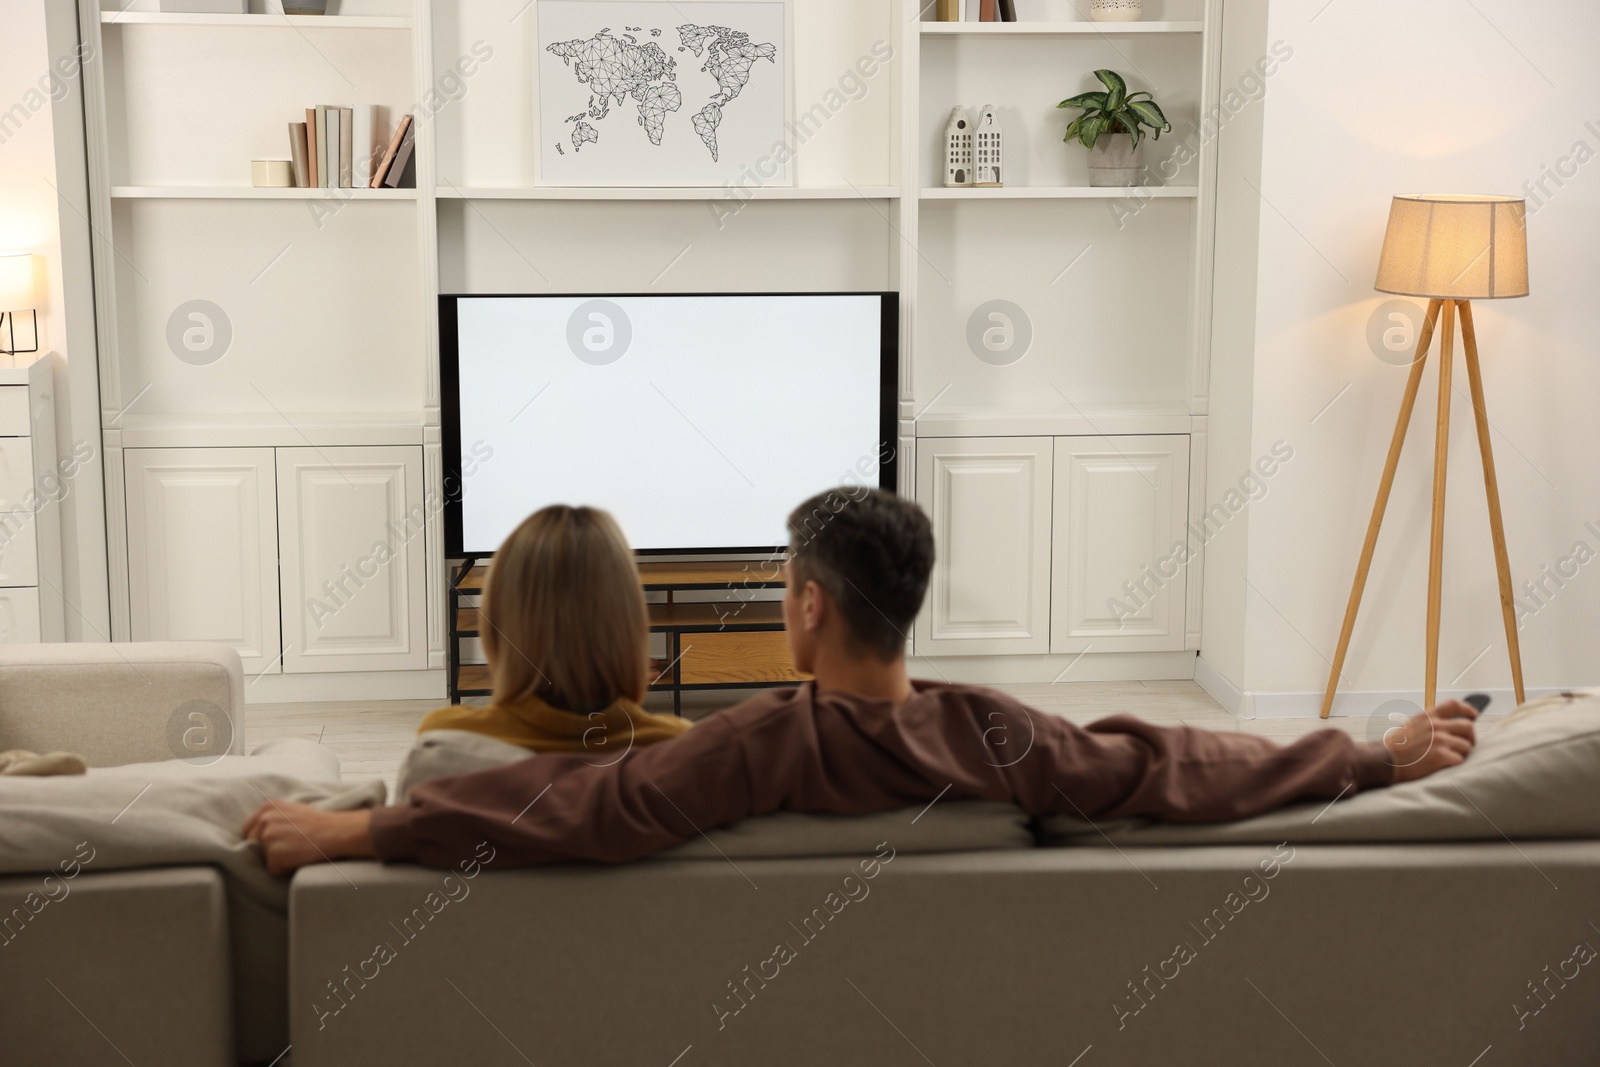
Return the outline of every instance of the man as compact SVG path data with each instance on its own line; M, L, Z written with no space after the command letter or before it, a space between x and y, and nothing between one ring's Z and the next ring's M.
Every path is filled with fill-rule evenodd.
M905 637L924 597L935 554L929 521L915 504L886 493L837 490L809 499L790 516L784 616L794 665L816 679L795 689L773 690L707 718L680 737L601 765L582 753L546 754L503 767L419 785L405 805L338 814L275 801L263 806L245 823L246 836L260 842L269 869L278 874L324 860L362 856L452 867L485 840L495 848L499 866L629 861L745 817L780 811L865 813L967 798L1008 801L1035 815L1062 813L1093 820L1141 816L1188 822L1238 819L1304 800L1325 800L1426 775L1461 762L1474 745L1473 709L1454 700L1414 717L1379 743L1358 743L1339 730L1318 730L1285 747L1242 733L1155 727L1131 715L1117 715L1082 728L982 688L910 680L904 661Z

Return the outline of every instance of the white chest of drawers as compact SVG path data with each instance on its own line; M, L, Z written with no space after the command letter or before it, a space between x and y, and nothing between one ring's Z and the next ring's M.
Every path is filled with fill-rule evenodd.
M53 359L48 353L26 366L0 367L0 644L64 640L64 600L62 589L60 534L61 502L71 490L72 480L86 456L75 453L58 463L55 437Z

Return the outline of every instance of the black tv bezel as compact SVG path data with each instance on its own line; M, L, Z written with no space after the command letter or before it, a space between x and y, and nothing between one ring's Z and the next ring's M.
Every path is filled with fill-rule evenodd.
M494 549L468 550L463 542L463 481L461 473L459 350L457 300L470 299L605 299L622 298L876 296L880 298L879 488L895 493L898 482L898 437L899 294L895 291L871 290L847 291L593 293L441 293L438 298L438 314L441 404L440 408L444 531L446 556L453 559L492 557ZM636 556L773 554L784 550L784 545L757 546L688 546L673 548L635 548Z

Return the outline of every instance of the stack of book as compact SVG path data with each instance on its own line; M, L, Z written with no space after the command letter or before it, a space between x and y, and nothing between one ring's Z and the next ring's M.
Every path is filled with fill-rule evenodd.
M987 22L1018 22L1015 6L1015 0L978 0L978 21ZM962 8L965 0L936 0L936 21L947 22L963 22Z
M382 120L382 109L374 104L349 107L322 105L305 109L305 121L288 123L292 164L297 188L400 188L414 151L414 116L405 114L390 134Z

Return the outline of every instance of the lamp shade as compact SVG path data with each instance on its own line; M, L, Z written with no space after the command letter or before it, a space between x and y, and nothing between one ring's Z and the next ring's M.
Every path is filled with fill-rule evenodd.
M1529 293L1524 199L1512 197L1440 194L1394 196L1374 288L1381 292L1441 299L1481 299L1524 296Z
M34 255L23 252L0 252L0 313L21 310L30 310L36 308L34 282Z

